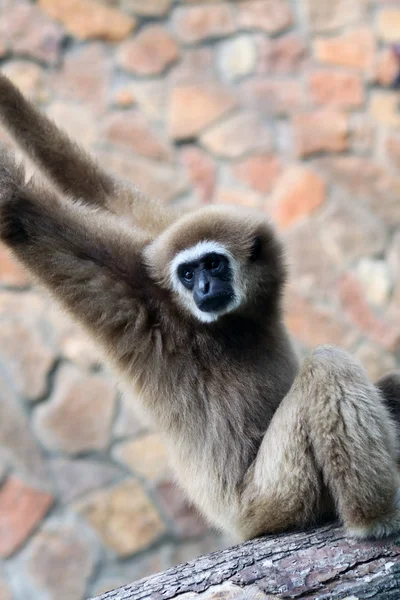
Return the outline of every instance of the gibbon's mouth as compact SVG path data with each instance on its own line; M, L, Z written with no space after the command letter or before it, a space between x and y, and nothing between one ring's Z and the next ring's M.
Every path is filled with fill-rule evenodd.
M233 294L229 292L230 293L221 293L209 296L196 304L199 310L203 312L217 312L222 310L226 308L230 304L233 299Z

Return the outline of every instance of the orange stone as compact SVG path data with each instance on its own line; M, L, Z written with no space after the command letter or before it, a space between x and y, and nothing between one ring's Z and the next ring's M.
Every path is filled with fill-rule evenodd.
M344 311L358 328L365 333L372 339L388 350L392 350L397 347L400 340L400 328L398 321L392 322L377 316L369 305L364 292L360 283L352 273L345 273L339 283L339 292L342 305Z
M167 452L165 446L157 434L147 434L136 439L123 442L117 445L113 451L113 456L135 473L140 475L150 481L165 479L170 473Z
M30 487L21 480L15 476L11 474L0 489L0 557L6 558L13 554L25 541L34 529L41 521L50 508L53 502L53 497L47 493Z
M326 187L325 183L319 175L309 169L298 166L294 166L287 169L279 180L273 193L272 198L268 200L272 215L279 228L284 229L290 226L302 218L308 215L319 207L324 202L326 194Z
M383 9L378 13L377 22L377 29L379 38L386 42L393 43L398 43L400 35L400 9L395 7L394 8L388 7Z
M311 28L314 32L325 32L337 30L353 23L362 22L366 17L369 6L368 1L362 0L304 0L304 9L307 15L309 24Z
M209 83L215 80L215 52L213 46L185 47L181 46L181 56L180 60L171 71L170 75L170 79L172 87L191 84ZM165 99L165 82L161 82L163 99Z
M16 260L11 255L11 254L7 248L0 244L0 283L6 285L19 287L27 285L30 281L26 273Z
M147 195L151 198L157 198L162 202L169 202L181 195L187 190L188 182L176 165L169 162L149 160L144 157L133 155L133 153L119 152L109 150L98 153L98 157L101 163L108 166L109 169L117 174L121 177L130 181Z
M236 205L251 208L259 208L261 203L261 197L254 192L247 190L241 190L236 187L219 187L216 192L214 199L215 204L221 204Z
M184 493L173 482L163 481L157 487L157 497L164 511L173 525L178 534L180 539L191 538L205 534L207 530L207 525L197 512L194 507L189 504L185 497ZM230 594L226 597L224 593L220 594L217 592L213 595L215 600L224 598L228 600Z
M194 146L188 146L182 149L181 158L190 180L193 187L202 201L207 202L211 201L214 189L216 176L216 167L213 160L205 152L193 145Z
M65 34L63 27L52 20L38 7L37 3L32 3L25 0L4 0L1 4L0 33L0 55L8 53L12 55L13 61L6 63L11 66L16 57L21 57L28 66L27 60L32 60L56 67L61 59L62 49L62 44Z
M168 145L166 141L160 138L155 131L152 130L146 120L140 112L135 110L125 110L112 113L106 117L103 129L103 135L105 139L113 144L130 149L140 155L157 160L168 161L172 159L172 150Z
M115 104L119 107L124 108L129 107L135 104L136 98L134 93L130 88L124 87L117 90L114 96L113 100Z
M362 27L340 35L332 37L318 37L313 44L315 58L320 62L324 63L353 68L363 71L368 71L372 68L375 55L375 51L376 45L374 36L370 28L366 27Z
M111 434L111 427L115 404L115 388L112 382L105 377L98 374L90 374L71 365L63 365L58 372L54 384L54 390L49 400L38 407L34 416L34 429L46 447L72 455L93 450L102 450L108 446Z
M237 19L239 27L246 29L259 29L268 33L277 33L287 28L293 24L293 14L288 0L246 0L238 3L237 8Z
M201 145L214 154L221 157L238 158L247 154L251 151L263 151L268 150L272 147L271 133L269 127L260 117L256 112L248 111L241 111L219 122L203 133L200 139Z
M319 306L295 292L290 291L286 297L285 321L291 334L309 348L328 343L346 347L349 336L349 328L337 314L331 308Z
M392 127L400 127L400 113L398 109L399 100L398 92L394 91L385 90L383 91L374 91L370 99L369 111L372 117L379 123Z
M179 48L175 40L172 38L164 27L158 25L154 25L142 30L138 35L122 44L117 55L117 60L122 67L126 70L141 75L156 75L162 73L165 69L179 58Z
M268 77L262 77L249 80L242 84L243 98L243 103L260 112L269 115L278 116L292 113L304 108L305 104L304 93L302 83L298 78L276 80L272 80Z
M233 175L238 179L243 182L256 191L262 193L266 193L270 191L281 171L281 165L279 160L274 156L268 153L266 154L263 153L250 156L237 163L232 169Z
M2 320L0 328L0 360L5 365L17 391L28 401L36 400L45 394L47 386L47 378L49 371L55 360L55 350L45 341L45 337L36 319L30 321L20 314L15 302L14 306L3 312L7 318ZM22 294L27 298L26 307L27 311L34 311L29 305L30 294Z
M292 74L300 71L308 59L307 52L307 45L305 39L296 34L290 33L290 34L273 38L261 37L257 42L258 49L257 68L258 73L267 75L276 74Z
M235 26L233 11L229 4L221 3L205 7L200 5L191 7L177 7L173 14L173 22L174 28L180 40L186 43L192 43L211 38L230 34L234 32Z
M340 71L324 70L319 70L312 73L308 76L308 86L310 96L313 102L317 104L330 105L342 107L354 107L361 106L364 101L364 88L361 78L357 75Z
M39 0L39 5L51 18L62 22L66 28L70 33L78 38L86 40L87 39L99 38L109 41L118 41L124 38L134 29L136 22L134 18L129 16L115 8L104 5L94 0Z
M111 72L111 62L107 50L102 43L91 43L80 48L78 52L65 53L62 65L57 71L45 73L50 77L50 86L55 96L72 101L78 111L83 106L92 108L96 112L103 113L108 104Z
M336 152L345 150L348 146L348 137L349 129L347 116L343 113L333 109L327 108L306 113L295 115L292 122L295 151L298 156L306 156L314 153L326 151L329 152Z
M226 88L215 83L213 84L188 85L174 88L170 98L168 114L168 127L170 136L175 139L185 139L197 136L204 128L210 125L226 113L234 108L236 104L235 96Z
M81 501L76 507L78 511L89 523L97 533L107 547L111 549L121 558L128 557L146 548L157 541L166 531L165 525L151 499L139 482L132 480L125 480L112 488L108 488L95 493Z

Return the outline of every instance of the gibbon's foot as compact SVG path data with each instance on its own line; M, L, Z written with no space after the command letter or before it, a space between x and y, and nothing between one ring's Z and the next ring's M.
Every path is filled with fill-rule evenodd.
M376 520L364 525L358 525L354 526L348 525L346 527L346 531L348 535L357 539L378 539L390 536L400 532L400 488L398 488L393 503L393 511L385 517Z

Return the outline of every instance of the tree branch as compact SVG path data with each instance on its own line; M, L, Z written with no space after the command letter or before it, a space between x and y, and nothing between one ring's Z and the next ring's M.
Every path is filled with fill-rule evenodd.
M300 598L310 600L400 600L400 537L382 541L356 541L346 537L342 528L332 525L321 528L292 534L261 538L221 551L210 554L103 595L96 600L167 600L177 598L181 600L264 600Z

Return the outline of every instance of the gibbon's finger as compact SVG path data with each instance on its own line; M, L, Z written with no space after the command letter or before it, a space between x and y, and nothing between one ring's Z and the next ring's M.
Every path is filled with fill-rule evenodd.
M32 105L11 82L6 76L0 73L0 122L13 138L18 146L34 161L48 178L62 193L81 199L90 204L105 205L108 197L114 190L116 183L112 176L103 171L95 161L63 132L48 118Z

